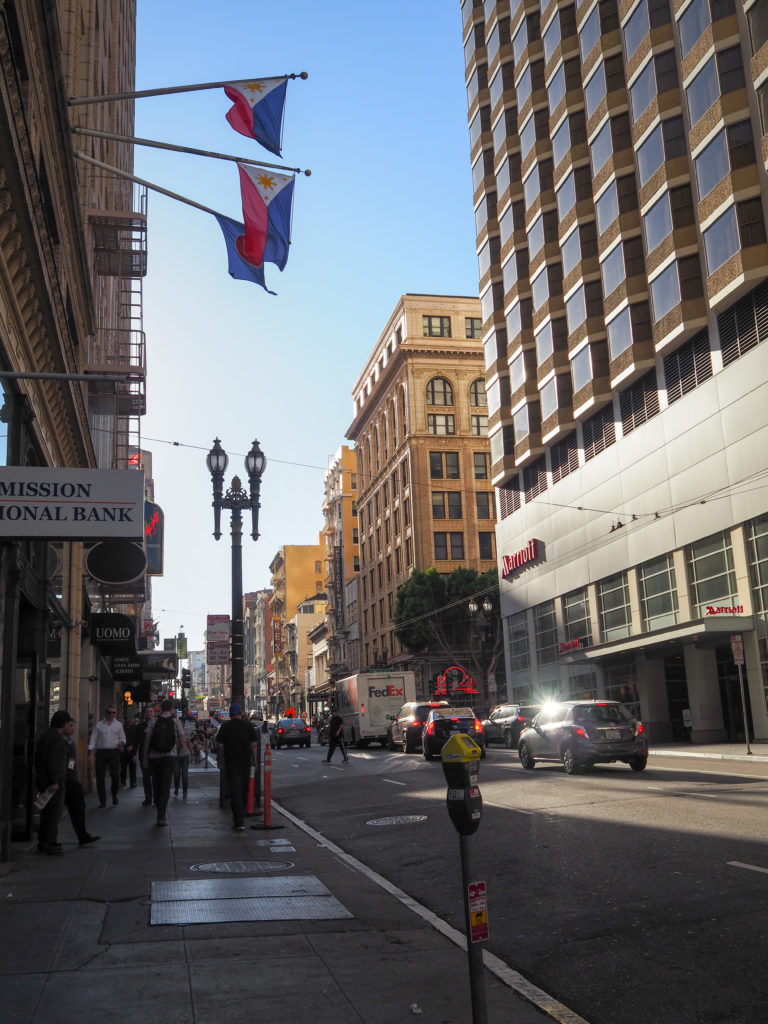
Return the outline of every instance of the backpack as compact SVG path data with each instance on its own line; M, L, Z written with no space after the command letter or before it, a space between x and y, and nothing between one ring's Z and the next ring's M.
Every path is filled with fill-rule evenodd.
M177 743L177 735L174 718L161 716L155 722L150 735L149 750L159 753L167 754L173 751Z

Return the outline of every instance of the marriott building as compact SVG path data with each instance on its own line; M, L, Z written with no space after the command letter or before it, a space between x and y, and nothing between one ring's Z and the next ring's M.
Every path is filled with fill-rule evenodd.
M741 637L746 713L753 737L768 739L768 246L765 227L768 147L768 0L582 0L576 4L554 0L463 0L462 13L493 486L497 489L497 540L509 699L541 701L549 696L616 698L634 707L654 742L738 740L745 737L737 655Z

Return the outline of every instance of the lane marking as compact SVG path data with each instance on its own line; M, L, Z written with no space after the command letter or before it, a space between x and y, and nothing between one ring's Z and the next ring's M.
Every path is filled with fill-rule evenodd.
M407 785L406 783L395 780L391 780L385 778L380 781L390 784L405 786Z
M466 937L384 877L348 853L300 819L289 812L273 799L272 803L276 810L321 845L327 848L337 859L365 876L397 899L408 909L415 913L463 951L467 949ZM560 1024L589 1024L586 1020L536 986L495 955L483 950L483 965L509 988L550 1016Z
M761 873L768 874L768 868L758 866L736 861L727 862L727 865Z

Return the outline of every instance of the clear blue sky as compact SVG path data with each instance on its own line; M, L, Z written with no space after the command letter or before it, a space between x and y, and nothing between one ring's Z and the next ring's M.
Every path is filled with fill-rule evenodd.
M257 437L269 461L262 483L261 536L255 545L247 532L243 542L244 590L269 586L269 564L281 545L315 543L322 527L323 474L353 417L351 389L398 298L405 292L474 295L478 288L459 0L391 0L386 4L293 0L290 5L238 0L212 6L195 0L184 5L138 0L137 89L309 72L308 81L289 81L283 140L285 165L313 170L296 181L291 252L285 271L266 265L267 280L277 297L228 276L223 236L213 217L151 191L149 198L149 272L144 283L144 317L148 357L148 413L142 420L143 446L152 452L156 499L166 512L165 575L153 581L153 610L163 638L174 635L183 625L192 650L201 647L206 613L229 613L231 607L229 513L224 513L222 540L212 539L211 483L204 458L216 435L231 456L227 479L244 474L242 458ZM278 162L273 155L233 131L224 119L230 105L222 89L136 100L136 135L181 145ZM242 220L237 169L232 163L136 147L137 175Z

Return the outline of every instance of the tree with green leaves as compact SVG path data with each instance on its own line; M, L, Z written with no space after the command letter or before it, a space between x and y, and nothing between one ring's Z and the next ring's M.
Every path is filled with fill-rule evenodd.
M473 569L461 567L448 574L441 574L434 568L415 572L397 591L393 618L396 638L412 654L439 653L445 656L446 665L459 664L478 680L483 679L483 671L494 672L503 652L503 636L499 608L498 571L494 569L482 574ZM481 610L473 616L467 607L473 598ZM481 608L487 598L492 610L486 614Z

